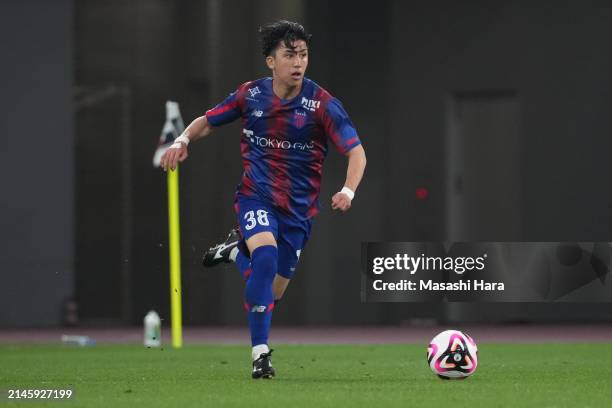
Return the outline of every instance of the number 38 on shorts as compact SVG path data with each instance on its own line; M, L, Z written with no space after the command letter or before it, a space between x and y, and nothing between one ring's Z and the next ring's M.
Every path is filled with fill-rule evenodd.
M268 217L268 211L261 209L256 210L252 210L248 211L244 214L244 219L246 223L244 227L248 232L258 225L261 226L269 226L270 224Z
M248 199L250 198L239 197L237 206L234 208L238 210L238 218L242 235L244 240L248 240L252 236L262 232L271 232L276 240L278 236L278 215L274 209L258 200Z

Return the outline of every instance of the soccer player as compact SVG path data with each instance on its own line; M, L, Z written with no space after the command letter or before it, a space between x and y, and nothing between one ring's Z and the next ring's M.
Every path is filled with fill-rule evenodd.
M345 184L331 199L331 208L344 212L349 210L366 165L366 156L355 128L339 100L304 75L308 65L310 36L299 23L282 20L259 28L264 58L273 76L244 83L221 103L194 120L161 158L162 168L174 168L188 156L187 150L190 142L209 135L217 127L241 118L243 126L240 143L244 172L235 194L234 207L238 218L239 230L233 231L225 242L205 256L204 263L209 266L222 261L235 261L246 282L244 296L252 343L252 378L270 378L276 374L271 362L268 338L275 301L281 298L294 273L300 254L310 236L312 219L319 211L319 198L323 162L327 154L329 141L342 154L349 158Z

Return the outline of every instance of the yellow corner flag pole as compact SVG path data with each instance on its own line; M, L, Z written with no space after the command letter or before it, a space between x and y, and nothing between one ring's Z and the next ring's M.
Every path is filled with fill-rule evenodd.
M176 170L168 169L167 174L168 203L169 237L170 275L171 318L172 346L176 348L182 348L182 316L181 293L181 265L179 209L179 171L177 166ZM166 120L163 127L158 146L153 157L153 167L160 167L163 155L177 138L184 130L184 123L181 116L178 103L173 101L166 101Z
M171 315L172 347L177 348L182 348L182 315L181 292L181 262L180 239L179 204L179 171L178 164L176 170L168 169L167 174L168 196L169 230L170 279L171 303Z

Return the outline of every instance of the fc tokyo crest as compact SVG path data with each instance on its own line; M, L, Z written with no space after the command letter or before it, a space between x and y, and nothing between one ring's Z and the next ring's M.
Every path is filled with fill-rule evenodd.
M301 110L297 109L294 114L294 123L295 127L300 128L301 128L305 125L306 121L306 112Z

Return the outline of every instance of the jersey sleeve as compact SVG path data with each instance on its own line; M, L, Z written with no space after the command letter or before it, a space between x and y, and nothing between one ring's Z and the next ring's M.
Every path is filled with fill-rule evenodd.
M213 126L220 126L232 122L241 117L243 111L246 86L250 83L245 83L232 93L223 101L210 110L206 111L205 115L209 123Z
M353 148L361 144L361 142L354 126L339 100L332 98L327 104L323 116L323 124L325 132L336 148L341 154L345 154Z

